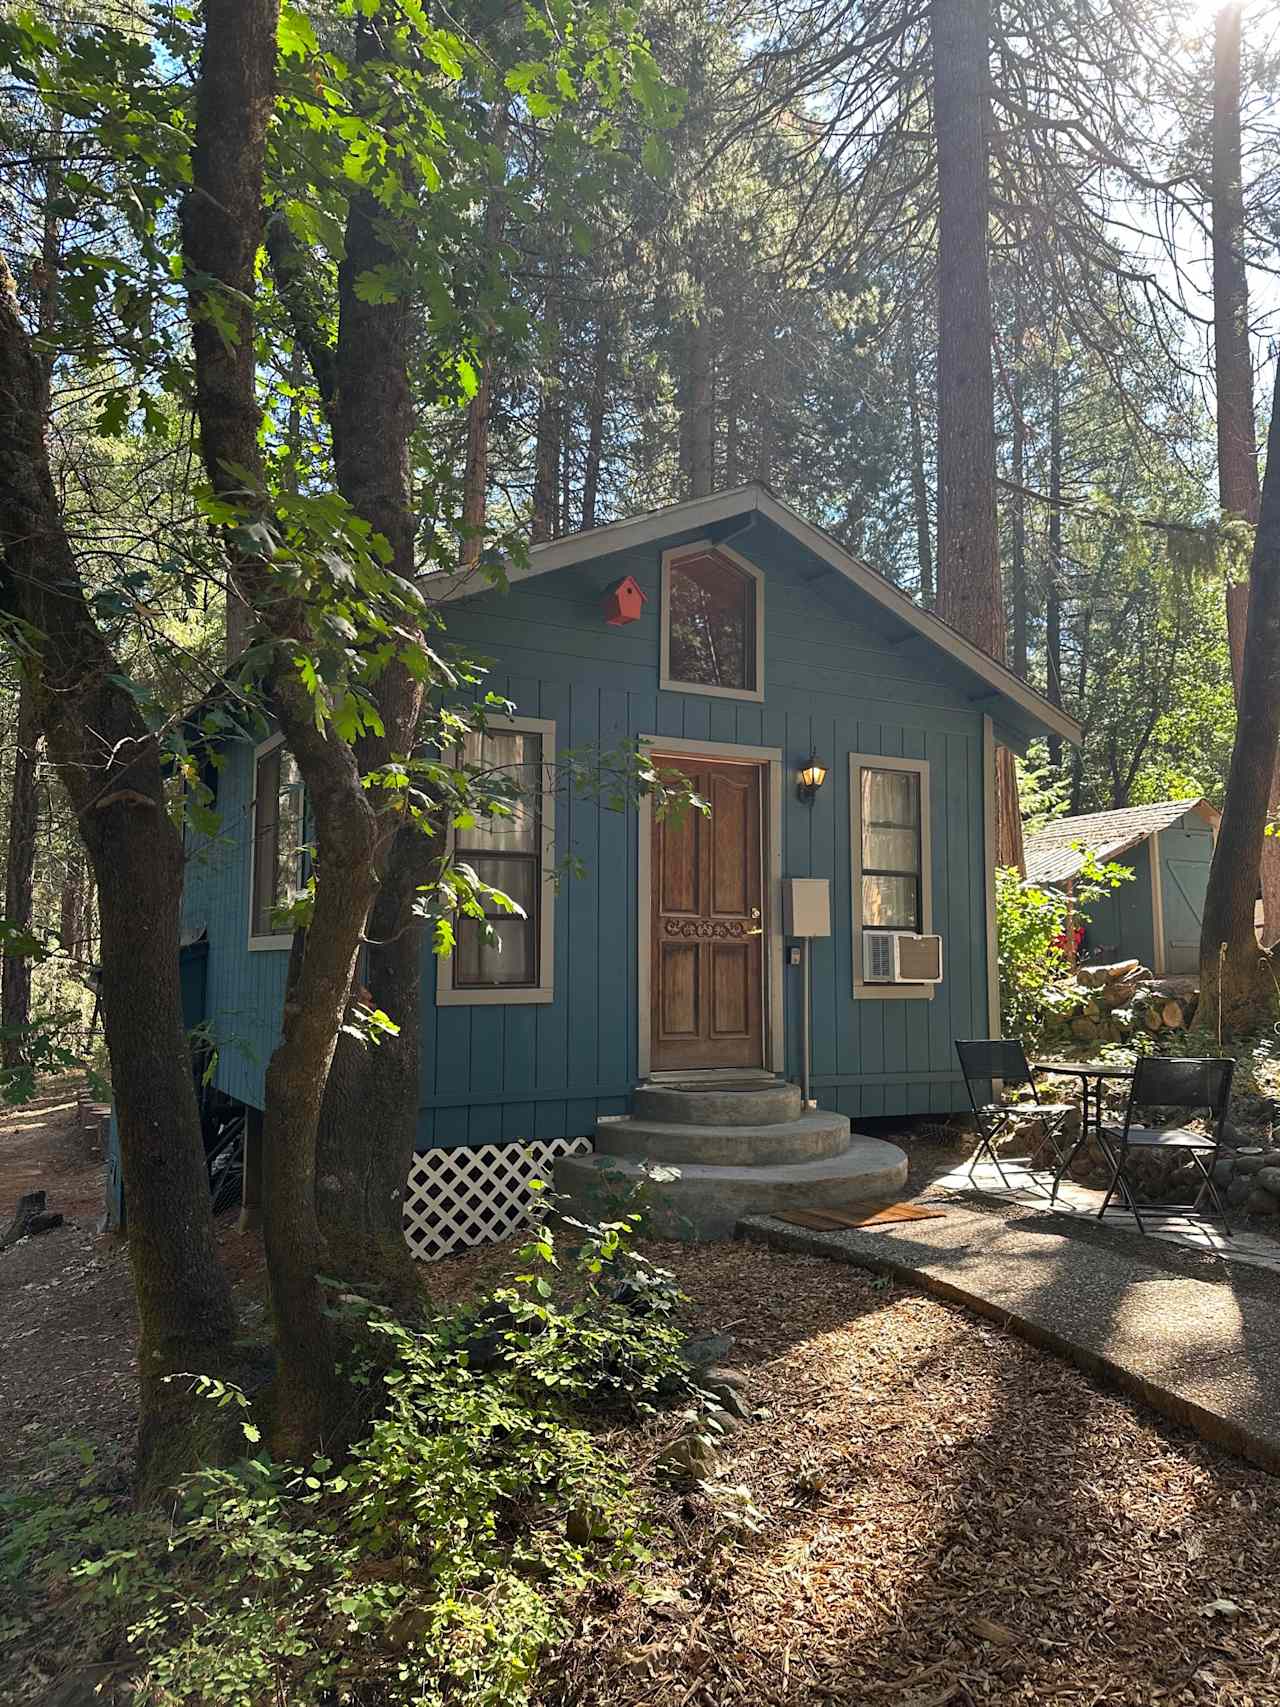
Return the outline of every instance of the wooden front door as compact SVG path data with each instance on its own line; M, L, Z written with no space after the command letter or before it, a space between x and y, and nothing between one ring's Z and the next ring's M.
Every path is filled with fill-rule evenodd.
M711 808L710 816L691 810L652 826L651 1071L763 1067L763 899L761 875L761 770L757 765L682 758L657 760L664 770L679 770Z

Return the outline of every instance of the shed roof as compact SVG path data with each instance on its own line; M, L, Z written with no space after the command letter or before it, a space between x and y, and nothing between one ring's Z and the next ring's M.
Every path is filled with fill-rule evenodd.
M1067 817L1053 821L1026 841L1025 849L1027 879L1049 884L1066 882L1080 872L1086 849L1104 862L1112 860L1163 829L1168 828L1189 812L1197 813L1212 829L1220 823L1220 814L1206 799L1165 801L1101 812Z
M873 600L893 622L901 638L925 640L948 655L968 674L980 697L1000 702L1004 720L1025 738L1049 731L1078 744L1083 736L1079 723L940 617L918 605L880 573L847 551L829 534L805 520L759 481L651 511L607 525L532 546L527 566L509 572L512 585L556 570L682 535L704 533L713 538L724 525L741 519L774 527L794 541L810 556L813 581L833 573ZM491 590L488 580L476 569L430 578L423 587L442 601L472 597ZM749 547L734 531L734 543L749 553Z

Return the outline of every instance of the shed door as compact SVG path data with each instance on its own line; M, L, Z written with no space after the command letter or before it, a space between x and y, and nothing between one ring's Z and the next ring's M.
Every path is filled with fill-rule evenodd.
M664 770L679 770L711 808L711 816L692 810L652 826L651 1070L762 1067L764 1060L762 1019L763 941L761 862L761 770L757 765L682 758L658 760Z
M1213 849L1213 837L1209 829L1188 831L1175 828L1161 832L1162 872L1162 896L1165 931L1165 970L1169 973L1195 973L1199 966L1200 932L1206 887Z

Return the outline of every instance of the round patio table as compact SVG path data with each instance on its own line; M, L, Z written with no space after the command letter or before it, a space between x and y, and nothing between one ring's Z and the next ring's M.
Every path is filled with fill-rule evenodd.
M1090 1124L1090 1098L1092 1093L1093 1105L1093 1131L1100 1134L1102 1126L1102 1099L1104 1082L1108 1080L1132 1080L1135 1066L1114 1062L1096 1061L1088 1062L1046 1060L1034 1062L1034 1071L1078 1078L1082 1087L1082 1119L1084 1130L1088 1131Z

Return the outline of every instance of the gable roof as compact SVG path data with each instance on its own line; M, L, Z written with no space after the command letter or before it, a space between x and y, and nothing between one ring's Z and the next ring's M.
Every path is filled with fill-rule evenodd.
M557 570L689 532L702 532L738 518L766 520L793 539L828 570L837 573L903 625L907 638L919 637L937 646L1012 708L1020 725L1031 725L1035 733L1049 732L1078 744L1083 736L1079 723L938 616L921 607L879 573L847 551L825 531L807 522L759 481L741 487L671 505L598 528L531 546L528 565L509 570L510 583L517 584ZM443 602L472 597L492 590L489 582L478 569L429 579L425 588Z
M1084 861L1083 847L1106 863L1193 812L1216 830L1221 814L1204 798L1197 800L1174 800L1058 819L1025 841L1026 877L1031 881L1054 884L1068 881L1079 873Z

